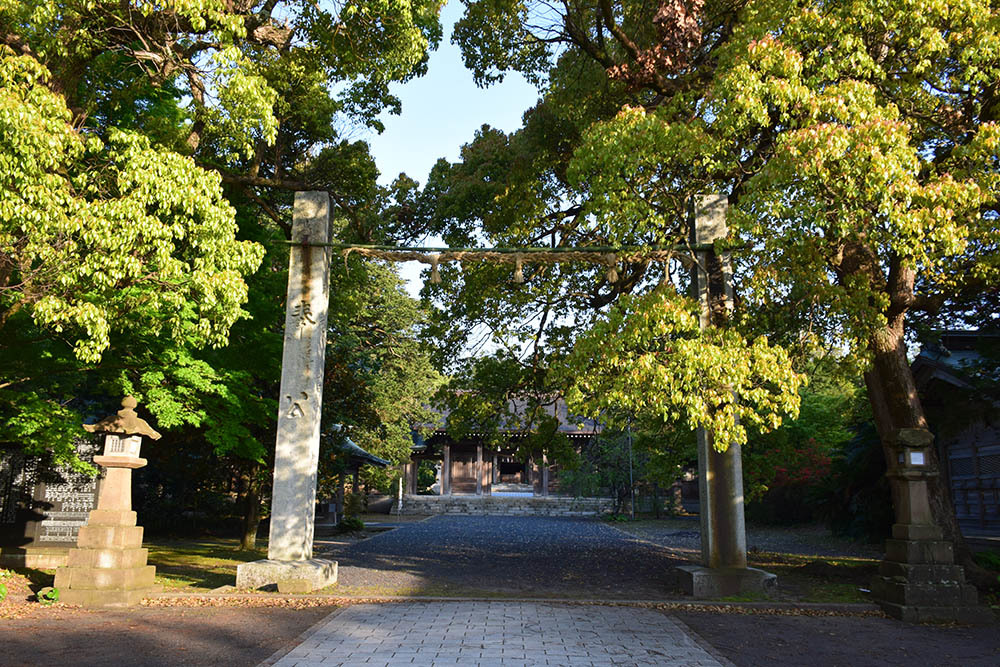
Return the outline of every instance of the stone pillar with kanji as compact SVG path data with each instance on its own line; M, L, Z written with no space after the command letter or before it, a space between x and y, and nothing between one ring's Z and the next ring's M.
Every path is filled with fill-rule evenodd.
M118 413L84 428L93 433L102 434L104 438L103 454L94 457L94 463L106 469L106 475L101 485L97 508L90 512L86 524L80 528L76 547L68 552L66 566L56 570L54 586L59 590L61 602L93 607L120 607L133 605L160 590L154 585L155 567L147 564L148 550L142 547L143 528L137 525L137 516L131 507L132 471L145 466L148 462L139 456L142 437L158 440L161 436L134 412L138 402L133 397L125 397Z
M305 592L336 583L337 563L330 560L313 558L313 544L327 322L331 252L330 245L329 195L324 192L296 192L294 201L278 417L271 508L268 559L238 565L236 583L238 588L256 588L277 583L279 590Z
M703 428L697 430L697 445L699 476L699 495L702 551L700 565L678 567L682 588L695 597L712 598L762 591L776 585L776 575L747 566L741 448L737 443L730 443L722 452L714 446L714 434ZM692 287L701 307L700 322L702 329L712 326L725 326L733 304L732 270L728 253L716 251L711 244L727 235L726 215L728 203L725 195L713 194L694 197L690 240L696 251L691 265Z

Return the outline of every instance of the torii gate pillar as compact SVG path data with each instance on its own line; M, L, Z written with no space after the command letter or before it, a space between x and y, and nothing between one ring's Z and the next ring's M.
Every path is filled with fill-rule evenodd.
M295 192L290 253L283 354L271 510L268 559L240 565L237 570L237 588L255 588L274 583L290 592L307 592L335 583L337 578L337 562L313 558L313 535L329 293L330 248L320 245L330 242L329 196L324 192Z
M678 567L682 588L696 598L715 598L764 590L776 584L776 575L747 566L741 450L739 444L731 443L725 452L718 452L713 445L713 434L700 427L697 432L702 558L701 565ZM692 286L701 306L700 324L703 330L712 324L724 324L733 303L731 264L727 253L718 254L712 249L697 250L692 267ZM697 247L725 237L727 233L726 218L727 200L725 195L698 195L694 198L691 231L691 244Z

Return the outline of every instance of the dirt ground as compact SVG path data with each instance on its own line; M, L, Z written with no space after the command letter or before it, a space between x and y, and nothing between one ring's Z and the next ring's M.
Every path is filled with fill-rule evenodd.
M700 612L682 612L674 614L699 636L739 667L770 667L774 665L809 665L813 667L856 667L879 666L933 667L994 667L1000 664L1000 638L997 624L976 627L913 625L886 618L801 615L740 614Z
M155 608L139 607L123 611L92 611L56 607L19 619L0 621L0 666L61 665L87 667L92 665L150 667L218 665L254 666L280 650L287 651L296 645L300 635L336 608L326 604L306 608L284 607L196 606Z
M56 606L25 618L0 621L0 665L21 666L48 665L148 667L230 665L234 667L250 667L296 645L302 634L336 608L328 605L304 607L272 606L199 606L206 603L191 599L182 606L141 607L123 611L90 611ZM915 626L876 616L830 616L809 612L793 615L763 611L742 614L735 608L730 611L664 611L679 619L723 656L739 667L808 664L812 667L923 666L985 667L1000 664L1000 638L997 625L982 627L953 627Z

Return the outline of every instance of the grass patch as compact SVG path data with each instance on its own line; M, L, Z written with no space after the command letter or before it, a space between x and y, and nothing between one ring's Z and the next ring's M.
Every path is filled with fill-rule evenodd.
M825 603L860 603L871 601L859 588L868 588L872 579L877 572L879 561L873 559L850 557L820 557L783 553L770 553L752 552L749 556L751 566L761 568L778 575L779 589L793 599L804 602Z
M714 599L720 602L767 602L772 600L772 598L764 593L754 592L749 592L739 595L726 596Z
M200 538L198 539L156 540L144 543L149 550L148 564L156 566L156 581L169 591L203 592L234 583L238 564L266 558L266 550L239 551L237 539Z
M835 582L815 583L808 591L805 597L804 602L829 603L855 603L870 602L868 596L859 590L859 586L849 583Z

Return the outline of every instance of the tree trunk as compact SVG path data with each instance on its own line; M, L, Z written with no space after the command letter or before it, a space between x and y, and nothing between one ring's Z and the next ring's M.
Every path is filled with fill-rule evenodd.
M260 472L261 466L257 463L251 463L245 475L245 488L241 536L239 549L247 551L256 549L256 539L260 521L260 497L261 485Z
M865 381L877 431L879 435L887 465L891 469L896 463L895 433L904 428L928 428L924 411L919 399L915 382L907 359L903 330L903 317L899 316L876 335L871 346L873 354L872 365L865 375ZM953 543L956 563L963 566L970 581L979 587L995 585L995 577L976 564L958 525L949 489L944 477L938 475L928 480L928 497L935 521L942 530L945 539ZM931 447L928 454L930 464L940 471L936 447ZM893 503L898 504L895 488L893 484Z

